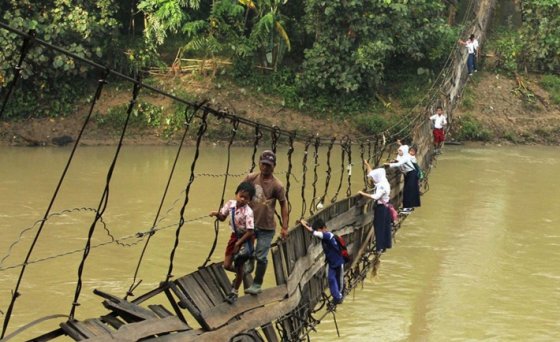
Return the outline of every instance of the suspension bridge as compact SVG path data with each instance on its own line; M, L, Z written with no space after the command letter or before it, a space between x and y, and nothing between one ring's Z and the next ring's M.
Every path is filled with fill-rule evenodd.
M425 98L403 121L375 136L361 137L334 137L302 136L293 131L252 121L230 112L215 109L205 102L190 102L43 41L32 33L20 31L0 22L0 30L5 30L21 41L21 54L9 85L3 89L1 115L21 79L20 71L30 47L38 45L97 70L100 76L89 109L43 217L32 227L35 234L25 258L20 264L0 267L0 271L15 267L19 272L8 307L3 310L2 341L14 339L22 332L45 320L59 320L59 327L35 337L32 341L50 341L64 335L76 340L163 341L293 341L306 339L325 316L335 313L335 306L326 291L325 263L321 247L300 225L291 227L287 237L274 242L270 251L276 285L268 288L257 296L244 295L232 305L225 301L231 287L231 282L221 264L211 262L218 236L218 224L215 225L215 238L205 262L195 272L175 277L175 256L186 223L197 218L190 216L189 205L196 194L190 190L202 171L197 162L204 145L204 133L211 122L232 125L227 147L226 169L223 178L222 204L228 179L232 177L230 151L240 127L254 129L254 139L249 173L256 167L255 157L260 149L270 149L277 153L279 146L287 147L287 153L277 156L288 161L284 182L288 199L295 196L292 180L301 176L302 216L310 220L322 218L329 228L344 239L353 258L345 269L345 295L354 289L379 265L380 255L375 252L375 241L372 224L374 203L351 193L353 183L368 188L365 168L361 166L361 172L352 172L351 164L361 165L361 160L367 159L375 167L381 165L384 159L395 152L392 142L398 138L412 140L418 147L417 161L428 175L435 160L429 116L439 104L450 116L468 79L465 63L467 57L464 49L454 48ZM117 166L130 118L139 95L143 91L153 92L185 106L185 126L161 201L151 228L96 245L91 238L97 229L107 229L104 219L114 171ZM105 177L105 184L96 208L75 209L91 212L93 217L86 234L84 248L41 259L32 259L36 243L46 231L45 225L54 215L53 206L98 102L103 100L103 90L110 76L133 85L121 133ZM25 294L20 290L28 266L72 253L81 254L72 304L68 314L43 317L20 327L10 327L10 318L18 310L17 299ZM130 244L144 242L130 286L121 297L98 289L94 291L108 312L98 317L84 318L78 316L85 267L96 267L88 261L91 250L109 244ZM145 293L134 293L140 283L139 272L148 253L151 239L164 229L175 229L174 240L169 253L168 272L158 286ZM175 224L163 227L158 224L171 181L177 177L175 170L188 133L194 126L196 130L189 179L185 182L181 207ZM482 0L470 2L465 30L483 39L494 1ZM398 173L388 172L392 188L391 203L401 203L402 177ZM340 165L331 165L332 153L340 153ZM302 167L302 174L293 174L293 167L296 163ZM394 233L402 226L405 216L394 225ZM312 200L307 205L306 192L311 188ZM325 179L318 176L320 163L324 169ZM424 192L428 190L428 176L422 182ZM301 160L294 159L296 149L303 156ZM245 285L251 285L252 278L246 274ZM333 179L334 170L339 168L340 177ZM320 192L318 183L324 183L324 193ZM351 160L357 153L360 161Z

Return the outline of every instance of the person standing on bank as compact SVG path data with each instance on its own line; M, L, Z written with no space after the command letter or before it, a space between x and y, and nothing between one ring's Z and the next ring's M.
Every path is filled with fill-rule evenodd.
M415 207L420 207L420 196L418 182L418 175L410 157L408 145L401 145L398 149L398 154L396 160L391 163L386 163L383 165L393 168L398 168L404 176L403 197L403 206L402 213L407 214L413 211Z
M276 225L275 216L276 201L280 204L282 223L282 227L280 233L282 238L287 237L289 217L288 206L284 185L273 174L276 163L276 156L274 152L270 150L266 150L262 152L259 161L259 172L249 174L244 180L253 184L256 190L256 193L250 205L254 212L255 224L255 233L257 241L255 250L256 256L256 269L253 284L244 292L255 295L262 292L262 285L268 262L268 254L275 232Z
M471 35L467 41L464 41L460 39L458 41L459 43L467 48L468 57L467 59L467 63L468 75L470 76L472 75L475 68L474 66L475 60L475 45L473 40L471 39L474 39L474 35Z
M434 145L434 153L439 154L441 153L441 149L442 145L445 140L445 135L444 128L447 124L446 116L443 114L443 110L441 106L437 106L436 113L429 118L432 122L433 129Z
M392 234L391 215L387 206L390 200L391 186L387 179L385 169L381 168L373 169L365 159L364 163L367 169L367 173L368 181L372 181L375 186L375 190L373 194L370 194L359 190L360 195L370 198L376 201L374 209L374 219L373 223L376 242L376 253L382 253L388 248L392 248Z
M477 62L479 58L479 43L474 34L471 34L470 39L473 43L474 52L473 67L474 72L477 72Z

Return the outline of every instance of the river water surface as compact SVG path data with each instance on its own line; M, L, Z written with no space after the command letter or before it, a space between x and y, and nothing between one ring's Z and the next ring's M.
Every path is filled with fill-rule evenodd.
M560 184L560 148L553 147L447 147L430 174L430 189L422 198L423 205L406 220L396 237L394 248L383 255L378 275L369 279L338 307L336 317L341 336L339 340L331 315L310 336L312 341L555 341L560 338ZM107 244L92 249L82 277L84 283L75 317L81 319L106 313L100 298L91 293L94 287L121 297L128 290L145 240L135 238L134 233L148 230L154 222L176 151L174 147L125 147L115 170L103 223L98 223L92 241L93 247L124 236L123 245ZM69 314L76 287L77 271L83 252L70 253L83 247L93 216L91 209L98 207L114 148L109 147L80 148L51 212L58 214L48 219L30 261L48 258L28 266L10 323L9 332L32 320L51 314ZM0 147L0 315L3 319L24 257L46 209L68 157L69 149L33 149ZM224 147L205 148L197 166L197 178L192 186L179 245L173 264L173 274L180 275L194 271L207 257L214 238L213 222L206 214L219 206L227 160ZM135 293L140 294L156 286L167 274L181 205L185 202L184 190L189 178L193 151L188 151L180 162L157 222L160 231L152 237L138 277L142 282ZM233 152L225 200L232 198L235 187L250 166L251 149L237 148ZM291 188L292 222L302 212L301 190L303 179L300 165L295 165ZM221 261L228 227L222 223L216 251L210 260ZM329 197L334 195L340 174L333 162L333 177ZM286 163L281 161L277 168L278 177L285 182ZM53 322L41 324L34 332L45 331L57 325ZM361 188L360 175L353 180L351 193ZM319 192L324 191L324 170L319 172ZM270 269L265 280L267 286L273 283L273 273ZM314 176L307 171L307 189ZM345 183L338 198L347 195ZM312 194L307 190L307 209Z

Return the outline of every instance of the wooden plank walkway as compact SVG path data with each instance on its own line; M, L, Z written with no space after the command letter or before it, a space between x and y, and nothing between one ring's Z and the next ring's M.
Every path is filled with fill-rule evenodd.
M296 227L289 232L287 239L272 246L271 255L277 286L265 289L259 296L246 295L239 298L233 305L225 301L231 287L231 281L220 263L212 264L186 275L166 283L132 301L128 301L99 290L93 292L103 298L102 303L109 313L100 317L86 319L82 321L72 320L62 323L59 330L51 332L36 341L48 341L50 336L65 334L77 341L105 341L109 340L130 341L144 340L173 341L225 341L238 334L252 332L270 341L279 341L278 336L273 324L278 318L289 314L303 304L313 308L321 298L325 284L324 270L325 264L321 243L300 227ZM370 244L372 235L371 220L371 207L359 197L350 197L326 208L311 218L320 217L349 243L350 252L357 255L366 251L364 244ZM296 332L302 327L290 319L279 322L287 331ZM143 305L149 299L154 300L157 296L166 297L168 303ZM195 320L188 323L186 317L191 317Z

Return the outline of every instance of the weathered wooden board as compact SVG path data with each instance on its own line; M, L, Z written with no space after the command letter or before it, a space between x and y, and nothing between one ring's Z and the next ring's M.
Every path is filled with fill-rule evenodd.
M284 299L287 295L287 289L285 285L281 285L273 288L264 289L262 293L256 296L250 295L241 296L233 305L226 302L222 303L211 309L201 314L211 330L217 329L225 324L233 318L243 313Z
M88 342L99 342L106 341L111 339L121 341L137 341L143 338L166 333L189 330L190 328L178 318L174 316L170 316L162 319L154 319L142 321L125 325L111 334L87 339Z

